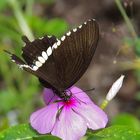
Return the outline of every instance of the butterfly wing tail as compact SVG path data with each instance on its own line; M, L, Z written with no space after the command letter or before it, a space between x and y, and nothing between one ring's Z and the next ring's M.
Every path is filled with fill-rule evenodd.
M12 61L19 65L25 65L25 62L17 56L14 54L13 54L10 52L6 50L3 50L9 55L10 55Z
M11 58L11 60L15 63L22 69L23 69L28 72L33 73L33 72L32 68L28 65L20 58L14 54L13 54L10 52L6 50L4 50Z

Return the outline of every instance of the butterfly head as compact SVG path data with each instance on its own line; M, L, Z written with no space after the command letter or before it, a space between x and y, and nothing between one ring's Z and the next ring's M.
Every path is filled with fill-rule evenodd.
M67 90L63 91L58 91L53 89L53 92L57 95L64 101L69 101L72 96L72 92L68 90L67 92Z

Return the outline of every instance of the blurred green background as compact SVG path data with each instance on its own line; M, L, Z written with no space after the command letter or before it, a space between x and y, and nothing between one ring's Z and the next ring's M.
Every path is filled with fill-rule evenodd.
M116 0L112 1L104 0L54 0L0 0L0 131L12 125L28 122L30 114L34 111L43 106L42 97L41 93L44 88L38 82L37 78L23 71L16 66L3 51L4 49L12 52L20 56L21 54L21 49L24 45L21 39L21 35L26 35L31 40L46 35L54 35L60 38L68 29L73 28L90 18L95 18L99 22L100 30L100 38L98 48L93 61L88 70L77 84L77 85L83 89L89 89L95 87L95 90L88 94L99 105L100 105L111 85L122 73L126 75L123 87L120 92L117 98L112 101L106 110L110 119L110 124L118 124L130 126L137 130L140 130L140 124L139 120L140 116L140 59L140 41L139 37L140 25L140 0Z

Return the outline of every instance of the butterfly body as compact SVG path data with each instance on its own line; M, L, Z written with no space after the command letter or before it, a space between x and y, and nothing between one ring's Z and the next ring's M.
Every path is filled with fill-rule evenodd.
M23 37L23 41L25 42L25 45L22 50L23 51L22 56L24 60L20 58L13 54L11 54L11 57L13 61L26 71L34 75L39 78L39 80L44 87L50 88L61 98L65 100L69 100L70 96L69 94L68 96L66 90L69 88L79 80L84 73L88 67L91 61L96 49L98 40L99 38L99 28L97 22L94 20L88 20L88 21L76 28L68 32L63 36L59 39L58 39L54 36L44 36L43 38L39 39L35 39L34 41L30 42L27 37Z
M71 98L71 92L69 96L66 91L64 91L60 90L62 91L58 90L48 83L42 79L39 78L40 83L44 86L44 87L49 88L53 90L53 94L54 93L59 97L62 99L66 100L65 101L69 100L70 96Z

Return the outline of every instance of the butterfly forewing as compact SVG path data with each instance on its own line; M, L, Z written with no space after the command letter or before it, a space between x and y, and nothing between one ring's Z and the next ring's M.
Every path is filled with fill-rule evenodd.
M77 30L76 31L72 30L70 35L68 37L66 34L66 38L62 43L61 41L61 45L54 51L53 55L55 63L57 70L57 80L52 84L56 87L61 90L64 90L68 88L78 81L85 71L90 63L96 49L99 36L99 30L98 25L95 20L90 20L83 24L81 28L77 28Z
M31 42L29 42L26 38L25 41L26 45L23 49L23 53L22 55L24 59L26 62L22 61L21 59L14 55L11 57L15 56L13 60L25 70L29 72L38 77L40 81L44 86L56 89L56 90L61 92L72 86L73 84L77 82L86 70L91 61L92 58L96 49L99 36L99 28L97 22L94 20L90 20L76 28L70 31L63 36L62 36L60 40L57 40L54 36L52 37L45 36L43 39L36 39L35 41ZM48 57L45 61L40 58L40 60L38 60L41 55L42 58L43 52L47 53ZM32 68L35 66L36 69ZM38 63L36 62L41 61Z

